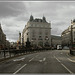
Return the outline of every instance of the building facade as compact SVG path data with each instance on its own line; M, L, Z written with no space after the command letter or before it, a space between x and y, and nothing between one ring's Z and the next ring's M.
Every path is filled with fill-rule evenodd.
M59 36L51 35L51 43L52 47L57 48L57 45L62 45L62 41L61 36Z
M10 43L7 39L6 41L6 49L9 49L10 47Z
M67 29L63 31L61 35L62 39L62 45L65 46L69 46L67 47L71 46L71 43L75 43L75 19L72 21L71 19L71 24Z
M25 46L26 45L27 39L31 42L31 45L36 46L41 46L42 47L47 46L51 46L51 23L49 23L47 22L45 16L44 18L44 15L42 19L41 19L36 18L35 20L31 14L29 21L27 22L27 26L26 24L24 30L23 28L22 37L22 42Z
M3 32L3 31L1 27L1 23L0 26L0 49L4 49L6 45L6 36Z

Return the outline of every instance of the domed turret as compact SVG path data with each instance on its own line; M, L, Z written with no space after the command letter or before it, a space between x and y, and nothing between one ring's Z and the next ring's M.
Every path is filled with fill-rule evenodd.
M46 22L46 19L43 15L43 22Z
M31 14L29 21L33 21L34 19L32 15Z

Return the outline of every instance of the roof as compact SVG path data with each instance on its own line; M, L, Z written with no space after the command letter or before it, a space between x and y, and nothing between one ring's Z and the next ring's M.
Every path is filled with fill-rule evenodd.
M60 39L61 41L61 36L59 36L51 35L51 38L54 39Z

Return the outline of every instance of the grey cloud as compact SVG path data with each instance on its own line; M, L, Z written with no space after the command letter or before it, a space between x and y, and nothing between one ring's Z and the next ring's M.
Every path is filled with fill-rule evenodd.
M51 28L52 26L52 32L51 30L52 34L57 35L61 35L62 32L66 29L67 29L70 24L69 25L68 21L63 20L65 21L61 20L63 21L58 20L60 21L55 21L53 22Z
M15 18L15 20L20 21L26 21L26 23L29 18L28 16L30 16L28 14L24 15L26 14L22 14L18 16Z
M3 17L16 16L20 14L25 12L26 10L25 5L21 2L0 2L0 18Z
M8 39L13 40L17 40L18 38L18 32L23 30L24 27L27 22L28 21L31 14L31 12L34 17L35 18L40 17L38 18L42 18L43 15L43 13L46 18L48 22L51 21L52 33L53 34L57 35L61 35L62 31L64 31L69 25L70 27L70 23L71 19L74 19L75 17L74 18L75 10L75 2L22 2L24 3L20 2L3 2L5 3L0 2L0 18L3 17L8 17L3 19L5 20L2 20L2 23L6 26L3 26L4 30L4 31L6 34Z
M61 22L60 20L56 22L55 20L52 24L53 28L55 26L63 27L61 26L67 26L65 25L69 23L66 21L66 22L62 20Z
M54 29L50 32L52 33L50 34L57 35L61 36L61 32L64 31L58 27L57 27L53 28Z
M6 34L7 39L11 39L11 40L17 41L19 36L19 31L17 31L16 29L13 28L8 28L6 27L6 30L4 30L5 35ZM17 28L18 29L18 28Z

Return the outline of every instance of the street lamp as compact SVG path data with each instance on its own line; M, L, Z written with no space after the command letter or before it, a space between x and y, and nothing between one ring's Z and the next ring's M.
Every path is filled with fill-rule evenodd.
M71 26L71 48L72 50L73 40L73 35L72 24Z

